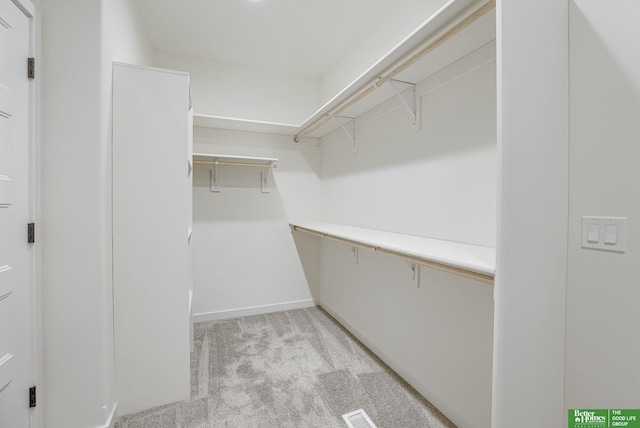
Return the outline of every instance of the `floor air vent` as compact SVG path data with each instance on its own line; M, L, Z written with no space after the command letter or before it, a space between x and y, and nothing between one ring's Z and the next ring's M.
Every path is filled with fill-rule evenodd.
M342 416L349 428L377 428L371 420L364 410L361 409L356 411L343 415Z

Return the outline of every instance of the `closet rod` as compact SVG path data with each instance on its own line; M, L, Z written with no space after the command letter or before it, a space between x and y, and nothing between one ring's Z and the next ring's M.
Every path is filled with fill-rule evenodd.
M379 247L375 247L358 242L319 232L294 225L292 229L316 236L329 239L349 245L374 251L374 252L391 256L402 259L409 262L416 263L435 269L477 280L484 283L493 284L495 280L493 276L461 268L440 263L430 260L410 255L400 252Z
M277 165L273 164L264 164L246 163L240 162L218 161L219 162L211 161L204 161L194 160L193 163L196 164L203 164L225 166L242 166L247 167L270 168L277 168Z
M299 143L300 139L308 135L326 123L357 103L369 94L393 78L398 74L406 69L449 39L490 11L495 8L496 0L490 0L484 4L462 20L449 29L433 41L425 46L400 64L384 76L379 77L374 83L369 85L357 95L339 105L332 111L316 121L304 129L298 134L294 136L294 142Z
M382 248L376 248L375 252L392 256L411 262L420 264L439 270L469 278L477 280L484 283L490 284L494 284L494 277L490 275L480 273L448 265L443 264L429 260L414 256L412 256Z

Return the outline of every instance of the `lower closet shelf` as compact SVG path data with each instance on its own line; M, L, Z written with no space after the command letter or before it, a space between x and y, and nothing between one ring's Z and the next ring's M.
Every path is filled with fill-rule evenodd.
M298 222L290 225L294 230L342 242L349 245L369 249L379 253L401 258L406 260L449 272L465 276L487 283L493 283L495 274L495 249L493 248L409 235L323 222Z

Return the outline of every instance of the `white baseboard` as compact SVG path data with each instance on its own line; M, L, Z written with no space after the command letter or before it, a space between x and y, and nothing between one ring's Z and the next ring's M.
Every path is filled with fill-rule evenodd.
M254 315L297 309L307 308L316 306L315 300L309 299L311 300L306 300L268 305L259 306L222 311L203 313L198 313L193 315L193 323L199 322L219 320L235 318Z
M116 401L113 406L109 414L106 422L105 425L100 426L95 428L114 428L116 420L118 404Z
M454 423L460 428L472 428L478 426L469 420L456 409L450 405L450 403L442 398L408 368L401 364L386 351L370 340L368 336L344 318L330 306L321 300L318 305L333 317L352 334L393 370Z

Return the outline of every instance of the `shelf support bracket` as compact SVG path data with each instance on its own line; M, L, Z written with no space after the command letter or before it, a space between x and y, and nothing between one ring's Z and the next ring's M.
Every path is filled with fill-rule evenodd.
M411 284L417 288L419 288L420 284L420 266L418 263L412 262L407 262L408 265L411 271L410 274Z
M261 189L262 193L270 193L271 190L269 186L270 179L272 174L272 162L271 162L266 165L265 171L261 174Z
M346 119L353 122L353 134L350 132L338 118L343 118L343 116L335 116L334 119L342 129L347 136L349 137L352 142L353 146L353 152L357 152L358 148L357 143L357 127L356 118L344 117Z
M408 82L403 82L396 80L390 79L389 83L396 95L398 97L409 114L412 121L412 124L411 124L415 131L419 130L419 125L418 121L419 113L419 105L417 97L416 89L416 85ZM401 83L411 85L412 107L406 100L402 93L402 90L398 88L397 83Z
M218 172L219 174L218 160L215 160L212 168L210 171L210 188L211 192L216 192L220 193L221 189L219 185Z
M358 264L359 262L359 251L358 247L354 246L349 246L349 247L353 254L353 260L352 258L353 264Z

